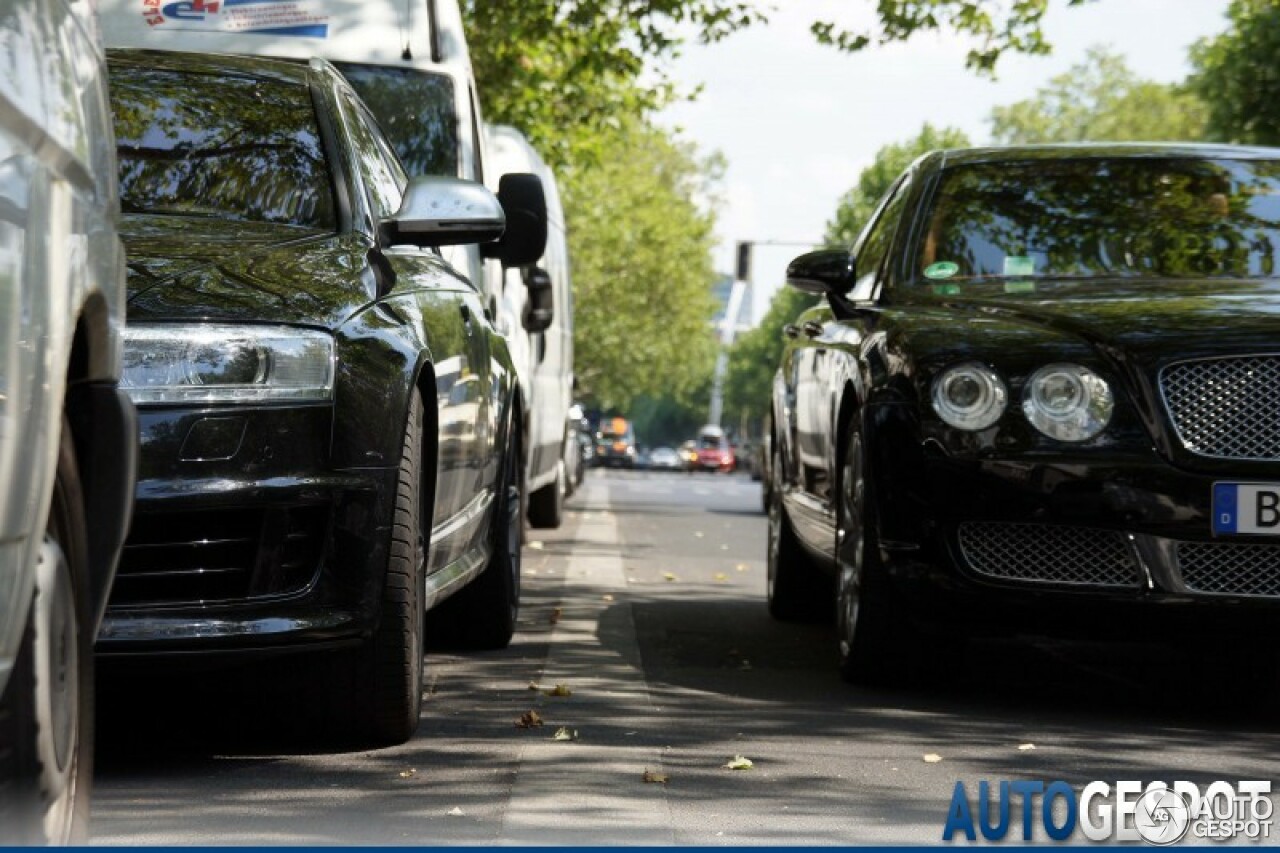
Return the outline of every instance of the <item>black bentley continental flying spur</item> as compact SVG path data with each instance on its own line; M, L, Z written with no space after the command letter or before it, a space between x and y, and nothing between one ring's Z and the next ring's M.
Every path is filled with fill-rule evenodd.
M836 609L843 675L853 681L882 679L914 654L940 654L970 632L1071 632L1140 638L1147 629L1204 639L1250 630L1272 638L1280 611L1280 150L1144 145L1045 147L936 152L916 161L892 187L851 251L817 251L792 262L788 283L825 298L795 322L774 386L768 574L769 607L780 619Z

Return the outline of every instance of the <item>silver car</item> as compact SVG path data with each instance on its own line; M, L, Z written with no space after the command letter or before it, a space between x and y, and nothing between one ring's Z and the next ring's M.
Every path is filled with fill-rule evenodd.
M93 644L129 517L137 442L133 409L118 389L125 257L116 233L118 206L115 159L104 63L92 0L0 0L0 844L82 841L86 839L92 758Z

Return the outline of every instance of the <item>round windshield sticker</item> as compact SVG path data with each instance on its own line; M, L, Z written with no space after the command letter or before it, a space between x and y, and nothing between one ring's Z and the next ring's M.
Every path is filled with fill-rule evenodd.
M929 265L924 271L924 275L931 279L946 279L952 277L960 270L956 263L947 261L941 261Z

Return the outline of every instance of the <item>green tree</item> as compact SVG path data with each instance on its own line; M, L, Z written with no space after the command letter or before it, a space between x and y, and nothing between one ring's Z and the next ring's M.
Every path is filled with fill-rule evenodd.
M711 259L714 217L700 209L693 199L705 195L721 164L698 156L691 146L676 142L666 133L634 118L603 139L612 155L592 167L565 171L563 183L575 293L575 363L581 392L602 409L624 411L641 394L685 399L711 375L716 345L709 325L716 307L710 290L714 277Z
M877 204L900 174L918 157L933 150L967 147L971 144L963 131L953 128L936 128L926 122L916 137L901 143L887 145L878 150L871 165L861 171L857 185L842 196L833 219L827 224L826 243L832 246L851 246L874 211Z
M462 0L462 8L477 84L485 101L486 119L512 125L523 131L554 167L601 151L600 143L618 128L619 116L644 117L669 101L677 91L664 74L664 63L676 55L688 37L707 43L765 18L750 0ZM649 76L643 86L639 78L647 72Z
M1090 141L1183 141L1203 139L1208 110L1199 97L1181 86L1163 84L1139 78L1128 66L1122 56L1097 45L1087 52L1085 60L1052 79L1031 98L994 109L990 117L993 140L1000 144L1018 144Z
M771 389L774 375L778 368L784 347L783 326L814 305L819 297L785 286L776 292L764 317L758 326L740 336L729 351L728 367L724 384L724 408L727 423L737 424L745 411L748 421L759 423L769 410Z
M1200 94L1208 106L1210 138L1235 143L1271 145L1280 144L1280 7L1272 0L1234 0L1228 10L1229 29L1218 36L1201 40L1191 50L1191 59L1195 70L1189 82L1192 89Z
M555 167L576 156L599 152L600 131L615 127L618 115L644 116L679 93L663 72L665 63L678 54L688 41L713 42L743 28L767 22L769 0L462 0L461 4L477 80L490 120L512 125L524 131ZM875 22L869 30L854 33L828 21L815 21L811 28L818 41L852 53L872 45L906 41L919 32L952 32L976 41L966 65L983 73L993 73L1002 53L1046 54L1052 49L1041 28L1049 0L874 0ZM1069 6L1080 6L1088 0L1066 0Z

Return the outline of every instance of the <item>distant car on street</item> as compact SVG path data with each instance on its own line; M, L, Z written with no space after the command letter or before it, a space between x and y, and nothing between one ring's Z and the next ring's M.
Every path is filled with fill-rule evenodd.
M482 184L454 178L408 175L361 100L332 65L216 55L120 50L109 54L130 271L123 382L140 411L141 443L137 507L99 645L102 656L153 657L158 667L195 655L232 662L283 653L310 654L296 667L304 700L320 730L376 745L403 742L416 731L420 715L426 625L456 645L501 648L512 638L519 603L523 416L506 341L491 325L479 290L434 251L441 246L492 242L511 266L531 263L543 254Z
M684 442L679 447L678 452L684 467L687 471L692 472L696 470L698 466L698 443L696 439L692 439Z
M837 612L841 673L854 682L882 680L955 651L969 633L1086 632L1092 637L1164 635L1223 639L1240 630L1269 643L1280 611L1280 327L1280 150L1196 145L1077 145L936 152L919 159L892 185L852 250L822 251L792 261L787 282L826 299L795 320L774 386L768 573L769 609L781 618Z
M723 431L719 427L707 426L700 431L696 446L696 470L729 473L736 469L736 457L733 449Z
M684 470L685 464L678 453L670 447L663 446L654 449L650 455L650 468L656 470Z
M614 467L633 468L636 464L637 451L633 426L623 417L609 417L601 420L597 431L594 456L595 464L605 467Z
M59 0L17 0L6 4L0 27L7 73L0 77L0 845L87 843L94 750L94 642L130 518L138 430L132 405L119 390L119 350L124 311L124 250L117 235L118 195L104 57L92 4Z

